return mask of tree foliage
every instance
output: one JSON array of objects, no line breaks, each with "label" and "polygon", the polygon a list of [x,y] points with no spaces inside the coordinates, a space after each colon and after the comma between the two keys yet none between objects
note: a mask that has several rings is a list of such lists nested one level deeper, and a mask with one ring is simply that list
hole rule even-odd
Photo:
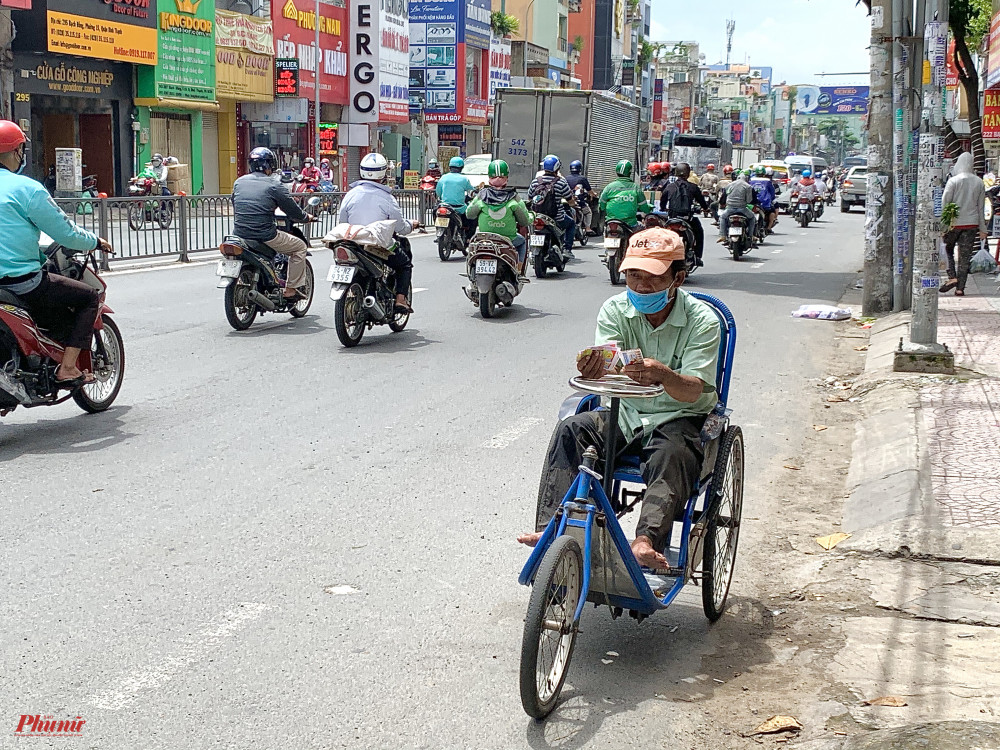
[{"label": "tree foliage", "polygon": [[518,32],[520,27],[519,20],[514,16],[496,10],[491,13],[491,27],[494,34],[500,37],[508,37]]},{"label": "tree foliage", "polygon": [[964,38],[971,49],[978,49],[989,30],[992,12],[992,0],[949,0],[949,24],[955,35]]}]

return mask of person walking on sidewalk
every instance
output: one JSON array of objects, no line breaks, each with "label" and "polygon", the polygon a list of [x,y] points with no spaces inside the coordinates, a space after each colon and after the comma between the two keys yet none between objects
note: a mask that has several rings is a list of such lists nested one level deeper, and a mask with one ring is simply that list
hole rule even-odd
[{"label": "person walking on sidewalk", "polygon": [[[955,203],[959,210],[952,228],[944,234],[948,265],[948,281],[939,288],[941,294],[955,289],[955,296],[963,296],[977,237],[983,241],[987,238],[984,208],[986,198],[984,182],[975,175],[973,168],[973,155],[967,152],[959,156],[954,166],[952,176],[945,186],[942,204]],[[957,272],[955,253],[956,243],[958,247]]]}]

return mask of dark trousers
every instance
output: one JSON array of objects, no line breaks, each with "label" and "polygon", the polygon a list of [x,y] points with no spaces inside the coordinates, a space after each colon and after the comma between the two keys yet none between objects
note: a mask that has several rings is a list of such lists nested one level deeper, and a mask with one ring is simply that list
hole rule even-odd
[{"label": "dark trousers", "polygon": [[698,215],[691,215],[688,221],[691,227],[695,242],[695,246],[694,251],[697,258],[702,260],[704,248],[704,231]]},{"label": "dark trousers", "polygon": [[[975,243],[978,232],[978,228],[956,228],[950,230],[944,235],[944,239],[948,265],[948,276],[958,281],[957,289],[964,291],[972,258],[976,248]],[[958,261],[956,270],[955,245],[958,244]]]},{"label": "dark trousers", "polygon": [[[99,292],[86,284],[61,276],[43,272],[42,281],[35,290],[18,296],[27,303],[36,322],[40,326],[60,333],[55,334],[65,346],[87,350],[91,348],[94,326],[99,310]],[[64,336],[58,335],[67,329],[68,333]]]},{"label": "dark trousers", "polygon": [[567,252],[571,253],[575,237],[575,220],[567,213],[562,220],[558,220],[557,223],[564,231],[564,247]]},{"label": "dark trousers", "polygon": [[[636,531],[636,536],[647,536],[656,550],[663,551],[673,522],[681,517],[699,477],[704,456],[700,433],[705,417],[690,417],[672,421],[658,428],[645,440],[640,436],[628,443],[617,425],[617,456],[638,456],[641,460],[641,472],[647,486]],[[582,413],[565,419],[558,424],[550,441],[539,489],[536,518],[536,530],[543,530],[558,508],[576,477],[586,449],[592,445],[598,450],[599,458],[596,470],[600,473],[606,472],[604,446],[605,432],[610,412],[604,410]]]},{"label": "dark trousers", "polygon": [[393,269],[395,280],[395,294],[408,295],[412,276],[413,264],[408,241],[400,239],[398,247],[395,251],[386,261],[386,265]]}]

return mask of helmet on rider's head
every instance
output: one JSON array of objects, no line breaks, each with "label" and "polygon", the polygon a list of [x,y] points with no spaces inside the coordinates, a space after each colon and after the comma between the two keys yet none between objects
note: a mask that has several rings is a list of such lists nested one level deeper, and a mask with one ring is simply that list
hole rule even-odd
[{"label": "helmet on rider's head", "polygon": [[583,166],[582,161],[578,160],[575,160],[570,163],[570,172],[577,175],[582,174]]},{"label": "helmet on rider's head", "polygon": [[321,166],[329,166],[331,163],[329,158],[323,157],[320,162]]},{"label": "helmet on rider's head", "polygon": [[315,164],[315,160],[311,157],[306,157],[303,162],[305,166],[312,166]]},{"label": "helmet on rider's head", "polygon": [[732,175],[734,170],[733,169],[732,165],[728,164],[724,166],[723,171],[724,175]]},{"label": "helmet on rider's head", "polygon": [[766,176],[769,177],[773,177],[774,173],[774,169],[770,167],[766,167],[764,171]]},{"label": "helmet on rider's head", "polygon": [[557,173],[561,167],[561,161],[557,156],[550,154],[545,156],[542,162],[542,169],[547,173]]},{"label": "helmet on rider's head", "polygon": [[675,167],[675,173],[678,178],[682,180],[687,180],[691,173],[691,169],[689,164],[685,162],[680,162]]},{"label": "helmet on rider's head", "polygon": [[15,123],[9,120],[0,120],[0,153],[8,153],[14,151],[29,141],[22,129]]},{"label": "helmet on rider's head", "polygon": [[802,173],[802,177],[807,178],[811,177],[812,175],[812,171],[808,169],[804,169]]},{"label": "helmet on rider's head", "polygon": [[380,182],[386,179],[388,172],[388,162],[382,154],[375,152],[367,154],[361,161],[360,166],[360,175],[361,179]]},{"label": "helmet on rider's head", "polygon": [[500,160],[492,160],[488,166],[488,174],[489,178],[505,177],[509,177],[509,167],[506,161]]},{"label": "helmet on rider's head", "polygon": [[249,155],[248,162],[250,172],[258,172],[269,173],[278,169],[278,163],[275,154],[269,149],[265,147],[258,147],[253,149]]},{"label": "helmet on rider's head", "polygon": [[620,160],[615,167],[615,172],[618,177],[628,179],[632,179],[633,173],[633,165],[631,161],[627,160]]},{"label": "helmet on rider's head", "polygon": [[647,166],[647,172],[649,175],[654,177],[662,174],[661,164],[658,162],[650,162]]},{"label": "helmet on rider's head", "polygon": [[461,156],[457,156],[452,158],[449,162],[449,170],[460,171],[464,168],[465,164],[464,160]]},{"label": "helmet on rider's head", "polygon": [[428,163],[428,170],[432,169],[439,168],[439,164],[437,160],[435,159],[431,159]]},{"label": "helmet on rider's head", "polygon": [[759,176],[765,176],[766,172],[764,166],[757,164],[753,169],[754,175]]},{"label": "helmet on rider's head", "polygon": [[159,167],[163,162],[163,156],[158,153],[154,153],[151,159],[151,164],[155,167]]},{"label": "helmet on rider's head", "polygon": [[671,174],[672,166],[670,162],[660,162],[659,165],[662,174],[667,175]]},{"label": "helmet on rider's head", "polygon": [[709,163],[706,167],[706,171],[708,172],[712,172],[714,171],[716,167],[713,163]]}]

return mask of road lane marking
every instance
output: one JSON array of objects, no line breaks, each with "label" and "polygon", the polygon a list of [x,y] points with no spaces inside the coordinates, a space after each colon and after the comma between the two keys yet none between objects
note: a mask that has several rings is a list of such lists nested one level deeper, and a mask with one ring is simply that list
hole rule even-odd
[{"label": "road lane marking", "polygon": [[162,658],[157,663],[123,676],[116,688],[99,692],[92,697],[90,702],[100,710],[116,711],[128,706],[136,700],[140,692],[155,691],[196,663],[203,662],[210,652],[220,647],[226,639],[234,637],[250,623],[260,617],[267,605],[257,602],[242,602],[237,606],[223,613],[200,628],[197,633],[186,637],[179,645],[176,653]]},{"label": "road lane marking", "polygon": [[752,269],[758,269],[762,267],[763,267],[764,263],[762,262],[758,262],[753,264],[749,267]]},{"label": "road lane marking", "polygon": [[771,251],[773,255],[774,254],[780,254],[782,251],[783,253],[783,248],[776,248]]},{"label": "road lane marking", "polygon": [[413,291],[414,294],[422,292],[428,291],[428,288],[415,288]]},{"label": "road lane marking", "polygon": [[795,240],[790,240],[789,239],[788,244],[797,244],[797,241]]},{"label": "road lane marking", "polygon": [[482,447],[490,449],[503,449],[509,446],[520,437],[529,432],[532,427],[542,422],[542,418],[532,417],[526,417],[497,434],[483,444]]}]

